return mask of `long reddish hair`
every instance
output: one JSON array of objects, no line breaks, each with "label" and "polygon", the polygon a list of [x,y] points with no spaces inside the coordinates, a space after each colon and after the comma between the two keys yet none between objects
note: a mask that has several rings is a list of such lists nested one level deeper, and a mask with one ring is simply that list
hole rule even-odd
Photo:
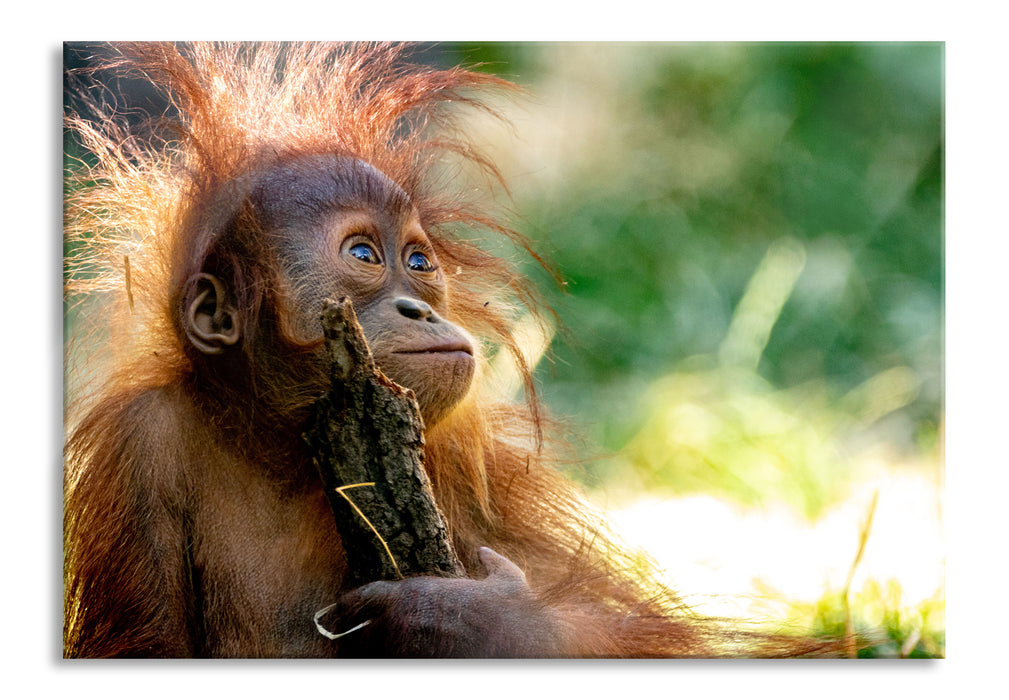
[{"label": "long reddish hair", "polygon": [[[198,360],[188,353],[178,317],[190,276],[226,249],[232,257],[222,262],[240,282],[237,303],[245,320],[273,312],[282,337],[287,299],[275,261],[258,236],[246,199],[257,175],[282,160],[315,154],[340,154],[362,159],[385,173],[410,195],[447,275],[451,317],[484,341],[484,357],[498,351],[512,353],[526,389],[526,403],[515,405],[478,386],[458,409],[428,432],[426,459],[437,497],[465,566],[477,572],[476,547],[489,544],[524,568],[543,598],[577,619],[587,600],[596,604],[577,624],[582,653],[607,656],[672,656],[721,653],[774,654],[813,650],[788,640],[731,632],[685,612],[674,595],[658,584],[647,560],[613,546],[602,524],[574,487],[553,468],[530,370],[511,329],[518,314],[541,314],[534,294],[510,260],[492,255],[471,241],[473,228],[508,238],[535,256],[525,240],[494,215],[479,192],[467,191],[450,177],[461,163],[474,165],[492,181],[500,178],[493,165],[468,142],[458,124],[461,107],[488,110],[480,96],[494,91],[513,92],[518,88],[494,76],[456,68],[446,70],[408,63],[407,48],[383,44],[189,44],[119,44],[101,69],[145,77],[169,99],[169,112],[132,129],[108,101],[92,100],[98,120],[69,115],[65,124],[88,154],[70,177],[65,204],[67,305],[105,350],[88,350],[88,368],[98,383],[82,391],[83,406],[69,417],[73,431],[67,448],[67,579],[74,582],[75,474],[109,450],[120,407],[147,390],[188,381]],[[269,376],[258,379],[256,395],[289,413],[312,402],[319,387],[293,387]],[[108,368],[96,372],[89,358],[109,356]]]}]

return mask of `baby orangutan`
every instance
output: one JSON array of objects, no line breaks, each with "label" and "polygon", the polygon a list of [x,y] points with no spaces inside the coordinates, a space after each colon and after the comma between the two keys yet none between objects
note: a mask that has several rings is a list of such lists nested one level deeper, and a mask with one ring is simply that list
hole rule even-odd
[{"label": "baby orangutan", "polygon": [[[171,98],[172,119],[152,123],[144,136],[127,132],[110,109],[95,121],[69,115],[66,125],[89,155],[66,199],[68,299],[91,292],[112,359],[71,415],[66,449],[64,654],[69,657],[312,657],[345,656],[556,657],[642,657],[804,654],[823,648],[815,642],[732,631],[684,611],[674,596],[611,543],[573,486],[551,466],[529,371],[509,330],[514,313],[532,298],[511,264],[480,249],[465,232],[476,227],[522,240],[434,172],[445,157],[459,156],[495,172],[458,133],[456,105],[479,105],[478,92],[511,90],[509,83],[481,73],[409,65],[401,47],[381,45],[127,45],[103,68],[143,77]],[[413,577],[354,586],[322,481],[302,437],[313,403],[330,385],[318,316],[324,298],[350,297],[376,362],[389,378],[414,392],[426,427],[425,467],[466,578]],[[483,387],[489,352],[511,352],[525,375],[527,404],[506,404]],[[323,621],[336,639],[318,632],[313,616],[332,604]]]}]

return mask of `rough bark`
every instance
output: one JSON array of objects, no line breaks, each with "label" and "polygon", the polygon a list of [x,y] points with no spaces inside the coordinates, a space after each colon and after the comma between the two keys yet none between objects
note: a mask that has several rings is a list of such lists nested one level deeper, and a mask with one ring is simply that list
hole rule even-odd
[{"label": "rough bark", "polygon": [[345,549],[351,586],[378,580],[393,580],[411,575],[464,576],[464,571],[449,540],[445,521],[435,502],[424,466],[423,421],[413,392],[393,383],[377,368],[349,299],[338,302],[326,300],[321,316],[327,352],[331,363],[332,388],[315,404],[313,416],[304,435],[323,480]]}]

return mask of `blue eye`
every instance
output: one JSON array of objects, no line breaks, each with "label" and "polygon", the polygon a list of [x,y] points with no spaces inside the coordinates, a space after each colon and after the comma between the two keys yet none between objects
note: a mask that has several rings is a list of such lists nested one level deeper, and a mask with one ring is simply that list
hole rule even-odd
[{"label": "blue eye", "polygon": [[363,262],[370,264],[380,264],[380,260],[375,250],[369,245],[365,243],[358,243],[349,248],[348,252],[354,257]]},{"label": "blue eye", "polygon": [[424,253],[418,252],[412,252],[408,258],[407,263],[408,268],[414,271],[423,272],[432,272],[437,268]]}]

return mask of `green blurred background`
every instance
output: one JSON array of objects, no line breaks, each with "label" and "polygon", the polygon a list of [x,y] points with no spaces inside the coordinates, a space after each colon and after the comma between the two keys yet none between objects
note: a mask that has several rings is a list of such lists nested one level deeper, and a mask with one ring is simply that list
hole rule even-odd
[{"label": "green blurred background", "polygon": [[[561,291],[544,276],[541,286],[566,327],[552,347],[555,361],[540,365],[545,398],[559,411],[598,420],[602,447],[619,450],[640,429],[650,410],[640,400],[643,390],[672,371],[746,370],[768,390],[799,389],[821,395],[855,421],[851,428],[872,428],[904,454],[936,447],[942,400],[943,49],[941,44],[717,45],[607,44],[499,44],[454,48],[449,54],[527,85],[538,102],[534,119],[550,120],[546,157],[535,171],[526,160],[509,174],[521,226],[569,282]],[[510,149],[541,145],[519,126]],[[556,153],[562,163],[545,162]]]},{"label": "green blurred background", "polygon": [[[676,576],[683,559],[715,556],[707,549],[668,544],[685,527],[699,533],[722,529],[709,546],[724,549],[707,573],[730,571],[746,549],[761,551],[742,585],[724,584],[739,596],[790,602],[776,611],[831,632],[843,623],[889,638],[862,655],[943,655],[944,560],[942,535],[944,46],[940,43],[784,44],[441,44],[445,63],[473,63],[527,87],[530,97],[503,108],[512,128],[487,124],[479,137],[506,171],[518,228],[530,236],[568,282],[559,287],[534,264],[527,265],[560,319],[556,334],[530,341],[531,360],[549,345],[536,370],[543,397],[555,413],[571,417],[584,428],[583,465],[571,470]],[[778,561],[778,572],[760,572],[766,561]],[[788,583],[806,577],[808,586],[790,591]]]}]

